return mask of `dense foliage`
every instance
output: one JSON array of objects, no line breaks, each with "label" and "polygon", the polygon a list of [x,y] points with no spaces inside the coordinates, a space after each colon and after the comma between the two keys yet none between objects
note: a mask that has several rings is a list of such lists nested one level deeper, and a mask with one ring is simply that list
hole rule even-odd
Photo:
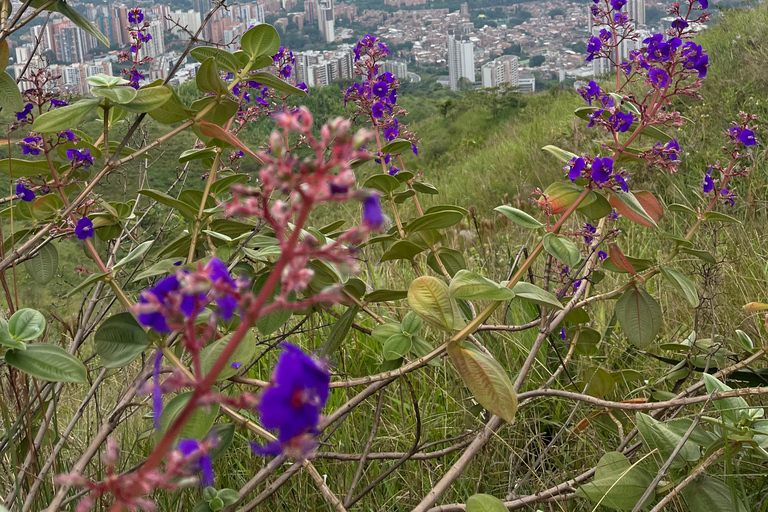
[{"label": "dense foliage", "polygon": [[[595,0],[591,13],[600,32],[586,41],[587,60],[609,58],[616,70],[604,83],[591,81],[576,94],[554,91],[523,106],[516,94],[499,89],[412,103],[422,122],[407,126],[407,86],[380,68],[390,49],[370,35],[354,49],[357,80],[338,90],[309,91],[293,78],[294,57],[270,25],[253,26],[231,50],[189,43],[186,53],[201,63],[194,86],[173,89],[160,80],[147,84],[141,46],[151,38],[143,11],[130,10],[132,46],[121,53],[125,77],[90,76],[91,95],[68,104],[49,84],[55,79],[46,69],[28,71],[23,95],[8,73],[0,75],[0,101],[9,121],[9,158],[0,161],[11,191],[4,201],[0,277],[6,305],[0,324],[3,510],[174,510],[328,509],[507,510],[569,500],[573,509],[758,510],[765,498],[768,421],[760,404],[767,392],[761,297],[732,292],[734,275],[765,282],[758,253],[736,244],[743,202],[754,210],[766,188],[756,115],[738,112],[746,102],[763,114],[754,85],[719,77],[719,115],[737,109],[730,125],[711,125],[698,105],[712,72],[707,46],[693,40],[694,27],[709,20],[706,0],[672,5],[673,29],[641,40],[622,10],[626,0]],[[79,307],[72,315],[40,303],[39,288],[60,282],[65,260],[80,276],[50,295]],[[8,59],[6,36],[29,19],[5,12],[0,58]],[[98,31],[59,0],[53,7],[96,36]],[[178,171],[154,177],[155,160],[168,159],[172,152]],[[626,40],[639,43],[626,62],[615,59]],[[724,277],[725,253],[742,267]],[[715,132],[706,134],[685,128],[691,118]],[[563,115],[579,101],[570,126]],[[341,115],[320,120],[311,110]]]}]

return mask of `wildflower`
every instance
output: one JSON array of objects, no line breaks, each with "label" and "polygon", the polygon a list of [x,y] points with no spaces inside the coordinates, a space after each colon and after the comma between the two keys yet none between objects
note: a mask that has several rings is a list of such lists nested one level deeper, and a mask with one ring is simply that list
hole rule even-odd
[{"label": "wildflower", "polygon": [[387,85],[384,81],[380,81],[372,85],[371,91],[374,95],[380,98],[382,98],[388,94],[389,90]]},{"label": "wildflower", "polygon": [[703,9],[707,9],[708,7],[708,0],[698,0],[699,3],[701,8]]},{"label": "wildflower", "polygon": [[703,192],[707,194],[713,191],[714,187],[714,182],[711,176],[712,171],[712,167],[710,166],[706,173],[702,184],[703,188]]},{"label": "wildflower", "polygon": [[588,42],[587,46],[587,50],[588,54],[585,60],[588,62],[592,61],[597,53],[601,50],[602,46],[602,42],[599,38],[595,36],[591,36]]},{"label": "wildflower", "polygon": [[230,365],[232,369],[236,369],[236,370],[242,367],[242,363],[238,362],[234,362]]},{"label": "wildflower", "polygon": [[597,256],[599,261],[604,261],[608,256],[609,255],[605,252],[601,250],[602,251],[599,251]]},{"label": "wildflower", "polygon": [[24,107],[21,112],[16,112],[17,121],[20,121],[25,119],[32,111],[34,107],[32,103],[27,103]]},{"label": "wildflower", "polygon": [[626,4],[628,0],[611,0],[611,5],[613,9],[618,11],[622,9]]},{"label": "wildflower", "polygon": [[160,371],[163,354],[162,350],[157,350],[153,368],[153,383],[154,383],[152,392],[153,410],[153,422],[156,430],[160,431],[161,429],[160,418],[162,414],[163,403],[162,402],[162,391],[160,385]]},{"label": "wildflower", "polygon": [[757,143],[754,132],[751,130],[746,128],[734,127],[729,130],[731,138],[737,140],[746,146],[753,146]]},{"label": "wildflower", "polygon": [[278,439],[262,448],[252,443],[253,450],[261,454],[276,454],[283,450],[289,450],[295,458],[303,458],[315,445],[308,437],[316,433],[321,411],[328,397],[330,377],[324,364],[314,359],[292,344],[283,343],[284,350],[279,359],[272,376],[269,387],[262,393],[258,407],[260,418],[264,427],[278,431]]},{"label": "wildflower", "polygon": [[82,217],[78,222],[75,229],[75,233],[78,239],[83,240],[90,238],[94,236],[93,223],[88,217]]},{"label": "wildflower", "polygon": [[418,156],[418,148],[415,143],[412,143],[412,151],[414,154],[414,155]]},{"label": "wildflower", "polygon": [[601,90],[598,84],[593,80],[583,89],[579,90],[580,93],[586,102],[591,106],[592,104],[592,100],[600,97]]},{"label": "wildflower", "polygon": [[303,82],[300,83],[296,85],[297,88],[305,92],[308,92],[308,86]]},{"label": "wildflower", "polygon": [[586,165],[585,159],[578,157],[572,159],[570,165],[570,170],[568,176],[571,181],[575,181],[575,179],[579,178]]},{"label": "wildflower", "polygon": [[593,162],[591,167],[592,169],[591,178],[596,182],[601,184],[609,180],[613,170],[613,160],[609,157],[599,158],[601,157],[596,157]]},{"label": "wildflower", "polygon": [[691,41],[689,41],[684,45],[682,55],[687,58],[683,64],[685,69],[694,70],[698,72],[698,77],[703,78],[706,76],[709,62],[708,57],[704,52],[701,46]]},{"label": "wildflower", "polygon": [[40,154],[40,149],[39,144],[43,143],[42,142],[42,138],[35,136],[31,136],[23,139],[19,144],[22,149],[22,153],[25,155],[32,155],[36,156]]},{"label": "wildflower", "polygon": [[66,156],[68,160],[72,161],[73,165],[81,163],[83,164],[84,169],[88,169],[93,163],[93,159],[88,148],[82,150],[71,148],[66,150]]},{"label": "wildflower", "polygon": [[669,76],[665,70],[658,68],[652,68],[649,74],[649,78],[652,83],[660,89],[665,88],[669,83]]},{"label": "wildflower", "polygon": [[[216,258],[212,258],[206,265],[204,269],[212,283],[221,285],[222,284],[229,285],[233,290],[237,287],[235,282],[225,264],[220,260]],[[230,321],[237,306],[237,301],[235,297],[225,293],[221,296],[215,299],[219,315],[226,321]]]},{"label": "wildflower", "polygon": [[74,133],[70,130],[65,130],[61,132],[60,131],[59,136],[60,138],[64,138],[70,141],[74,141],[76,137]]},{"label": "wildflower", "polygon": [[[143,291],[139,299],[139,304],[149,304],[153,302],[157,302],[164,304],[169,301],[170,295],[180,289],[180,284],[176,275],[171,275],[159,281],[155,287],[148,290]],[[160,311],[152,310],[153,311],[140,312],[137,317],[138,321],[143,325],[151,328],[160,333],[170,333],[171,331],[164,316]],[[191,311],[194,307],[194,301],[190,301],[187,299],[181,301],[181,311]]]},{"label": "wildflower", "polygon": [[383,130],[383,134],[385,139],[390,142],[396,138],[399,134],[399,124],[397,119],[393,119],[393,122]]},{"label": "wildflower", "polygon": [[689,24],[688,23],[687,21],[681,18],[679,18],[674,21],[673,21],[671,25],[672,27],[673,28],[681,30],[687,28]]},{"label": "wildflower", "polygon": [[372,194],[367,196],[363,203],[363,211],[362,215],[363,219],[363,224],[371,229],[378,230],[384,225],[384,218],[379,201],[379,197],[375,194]]},{"label": "wildflower", "polygon": [[133,24],[138,24],[142,22],[144,18],[143,12],[138,8],[132,8],[128,13],[128,21]]},{"label": "wildflower", "polygon": [[671,161],[676,161],[678,158],[678,154],[680,150],[679,142],[674,138],[668,142],[665,146],[666,151],[667,150],[671,152],[665,156]]},{"label": "wildflower", "polygon": [[388,172],[390,176],[394,176],[401,170],[393,165],[390,167]]},{"label": "wildflower", "polygon": [[560,331],[560,336],[563,341],[567,339],[565,327],[562,327]]},{"label": "wildflower", "polygon": [[738,196],[732,191],[725,189],[723,189],[719,192],[727,205],[733,207]]},{"label": "wildflower", "polygon": [[608,119],[612,122],[613,128],[619,132],[627,132],[634,122],[634,115],[631,113],[625,113],[618,111]]},{"label": "wildflower", "polygon": [[28,189],[25,185],[21,183],[17,183],[16,188],[16,194],[22,201],[29,202],[33,201],[35,198],[35,194],[32,190]]},{"label": "wildflower", "polygon": [[615,24],[622,25],[628,23],[629,19],[628,15],[626,13],[622,12],[616,12],[613,19]]},{"label": "wildflower", "polygon": [[584,234],[584,239],[586,244],[591,244],[593,237],[592,235],[596,233],[596,227],[589,223],[585,223],[581,230]]},{"label": "wildflower", "polygon": [[61,107],[68,106],[68,102],[54,98],[50,100],[51,105],[55,108]]},{"label": "wildflower", "polygon": [[179,450],[185,457],[195,459],[194,467],[202,473],[201,484],[204,487],[213,485],[214,479],[211,456],[205,450],[201,443],[195,439],[181,439],[178,445]]},{"label": "wildflower", "polygon": [[619,185],[623,192],[629,192],[629,188],[627,183],[623,176],[617,174],[613,177],[618,185]]},{"label": "wildflower", "polygon": [[384,106],[382,102],[378,101],[378,102],[374,103],[372,107],[371,108],[371,113],[373,117],[378,119],[384,116]]}]

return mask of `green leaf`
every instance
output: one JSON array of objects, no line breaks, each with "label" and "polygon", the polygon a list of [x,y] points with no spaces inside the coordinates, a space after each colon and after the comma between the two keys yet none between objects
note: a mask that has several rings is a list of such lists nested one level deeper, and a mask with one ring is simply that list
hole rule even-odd
[{"label": "green leaf", "polygon": [[578,354],[590,356],[598,354],[598,347],[602,337],[600,333],[594,329],[582,326],[583,327],[572,327],[566,331],[569,340],[576,339],[576,345],[573,351]]},{"label": "green leaf", "polygon": [[394,139],[381,148],[381,154],[400,154],[405,152],[411,150],[412,144],[410,141],[402,139]]},{"label": "green leaf", "polygon": [[147,334],[129,312],[115,314],[104,321],[94,334],[95,350],[100,357],[103,366],[107,368],[120,368],[129,364],[143,352],[149,344]]},{"label": "green leaf", "polygon": [[687,247],[681,247],[680,250],[681,253],[688,254],[696,257],[708,263],[714,265],[718,263],[714,256],[710,253],[706,251],[702,250],[698,250]]},{"label": "green leaf", "polygon": [[686,276],[677,270],[660,267],[661,274],[673,288],[685,298],[692,307],[698,306],[699,302],[699,298],[694,283]]},{"label": "green leaf", "polygon": [[44,285],[50,282],[53,278],[58,270],[59,258],[58,252],[55,246],[51,243],[47,243],[40,248],[37,255],[33,258],[25,262],[25,268],[29,275],[39,284]]},{"label": "green leaf", "polygon": [[162,192],[150,189],[139,190],[139,194],[145,195],[158,202],[174,209],[186,217],[193,219],[197,217],[198,211],[188,204],[180,200],[166,194]]},{"label": "green leaf", "polygon": [[[558,214],[565,212],[578,198],[583,193],[584,189],[572,183],[562,182],[558,181],[551,184],[543,193],[549,200],[551,208],[551,213]],[[580,203],[578,207],[584,207],[590,204],[596,200],[597,195],[588,194]]]},{"label": "green leaf", "polygon": [[659,141],[664,142],[668,142],[672,140],[672,137],[662,131],[654,126],[645,126],[642,131],[641,135],[647,136]]},{"label": "green leaf", "polygon": [[[183,439],[203,439],[212,427],[219,412],[219,403],[210,405],[195,407],[187,422],[181,430],[179,434],[178,438]],[[165,432],[173,423],[180,414],[191,398],[193,392],[186,392],[175,396],[164,408],[160,420],[161,432]]]},{"label": "green leaf", "polygon": [[[581,485],[577,490],[576,495],[589,500],[593,503],[599,504],[610,509],[627,510],[632,510],[653,480],[653,476],[646,470],[638,465],[632,466],[627,458],[619,452],[607,452],[600,460],[596,468],[595,477],[591,482]],[[648,499],[650,503],[656,498],[653,491]]]},{"label": "green leaf", "polygon": [[435,195],[439,193],[438,189],[429,183],[414,181],[412,184],[413,189],[417,192],[431,195]]},{"label": "green leaf", "polygon": [[46,324],[45,317],[39,312],[33,309],[27,308],[19,310],[12,315],[8,322],[8,331],[13,338],[19,341],[27,341],[38,338],[45,330]]},{"label": "green leaf", "polygon": [[309,95],[305,91],[293,86],[270,73],[264,72],[259,72],[248,76],[250,79],[277,91],[292,95],[305,96]]},{"label": "green leaf", "polygon": [[552,233],[547,233],[543,238],[543,246],[548,253],[556,259],[570,267],[576,267],[581,260],[581,256],[578,248],[575,243],[565,236],[559,236]]},{"label": "green leaf", "polygon": [[8,323],[4,319],[0,318],[0,347],[6,347],[14,349],[25,350],[27,345],[21,341],[14,340],[8,329]]},{"label": "green leaf", "polygon": [[58,0],[51,10],[56,10],[68,18],[81,29],[87,33],[93,36],[102,43],[105,47],[110,48],[110,41],[87,19],[80,14],[73,8],[68,5],[65,0]]},{"label": "green leaf", "polygon": [[215,58],[211,57],[201,63],[196,75],[196,85],[201,92],[214,93],[218,95],[221,95],[227,92],[227,85],[221,80]]},{"label": "green leaf", "polygon": [[598,220],[608,215],[612,212],[612,208],[608,200],[602,195],[592,190],[585,201],[592,199],[593,200],[585,205],[580,205],[577,210],[588,218],[588,219],[593,221]]},{"label": "green leaf", "polygon": [[505,205],[494,208],[495,211],[500,213],[511,220],[515,223],[526,228],[533,229],[539,228],[545,225],[524,211]]},{"label": "green leaf", "polygon": [[[647,414],[641,413],[637,413],[636,418],[636,425],[643,441],[650,451],[657,449],[662,460],[658,463],[668,460],[672,453],[682,441],[682,437],[671,430],[663,423],[656,420]],[[681,450],[672,463],[670,467],[674,469],[680,469],[684,467],[689,463],[696,462],[700,457],[700,450],[692,441],[686,441]]]},{"label": "green leaf", "polygon": [[522,300],[545,306],[552,307],[559,309],[563,309],[562,305],[555,295],[536,286],[530,283],[520,281],[512,289],[516,297]]},{"label": "green leaf", "polygon": [[432,252],[429,253],[427,259],[427,265],[437,274],[441,274],[442,271],[438,264],[437,260],[438,256],[441,261],[451,277],[454,277],[458,271],[466,268],[466,263],[461,252],[445,247],[441,247],[437,249],[437,255]]},{"label": "green leaf", "polygon": [[24,101],[15,79],[6,72],[0,72],[0,106],[6,111],[20,111],[24,106]]},{"label": "green leaf", "polygon": [[95,273],[90,275],[78,285],[64,295],[65,298],[69,297],[80,291],[84,290],[91,285],[99,281],[106,280],[110,274],[107,273]]},{"label": "green leaf", "polygon": [[571,161],[575,158],[578,158],[578,155],[562,149],[556,146],[552,145],[549,145],[542,147],[542,150],[547,152],[551,154],[561,161],[566,163]]},{"label": "green leaf", "polygon": [[704,213],[703,217],[705,221],[719,221],[729,223],[741,223],[741,221],[733,217],[717,212],[710,211]]},{"label": "green leaf", "polygon": [[175,91],[171,90],[172,94],[168,100],[159,107],[148,111],[149,116],[161,123],[166,124],[172,124],[186,120],[192,117],[193,113],[179,98]]},{"label": "green leaf", "polygon": [[632,192],[620,192],[613,195],[630,210],[638,215],[657,228],[659,227],[656,222],[646,211],[637,199]]},{"label": "green leaf", "polygon": [[136,96],[129,102],[122,105],[123,108],[131,112],[140,113],[150,112],[162,107],[172,98],[173,94],[171,90],[165,85],[152,87],[143,87],[138,90]]},{"label": "green leaf", "polygon": [[243,51],[248,54],[251,59],[262,56],[271,56],[275,54],[279,51],[280,43],[280,39],[276,30],[273,26],[266,24],[261,24],[253,27],[243,34],[241,41],[241,46]]},{"label": "green leaf", "polygon": [[218,439],[218,443],[209,452],[212,460],[215,460],[221,457],[231,445],[234,439],[235,429],[235,423],[220,423],[213,426],[210,431],[210,437]]},{"label": "green leaf", "polygon": [[489,411],[511,424],[514,420],[517,408],[517,396],[513,385],[505,371],[495,359],[469,346],[463,346],[455,341],[448,344],[447,351],[462,380],[478,402]]},{"label": "green leaf", "polygon": [[659,304],[645,290],[637,288],[628,290],[617,301],[615,311],[619,324],[630,342],[640,348],[644,348],[652,342],[662,327],[662,313]]},{"label": "green leaf", "polygon": [[201,46],[192,49],[189,54],[196,60],[201,63],[210,58],[214,58],[216,61],[219,68],[236,74],[243,66],[241,62],[232,54],[224,50],[213,47]]},{"label": "green leaf", "polygon": [[33,377],[52,382],[66,382],[87,383],[87,371],[83,363],[60,347],[48,344],[28,344],[25,350],[12,349],[7,351],[5,357],[6,363]]},{"label": "green leaf", "polygon": [[424,248],[406,240],[400,240],[390,246],[381,257],[380,262],[395,260],[403,260],[401,259],[412,260],[417,255],[425,250]]},{"label": "green leaf", "polygon": [[130,83],[129,81],[119,77],[108,75],[104,73],[99,73],[94,75],[89,76],[85,79],[88,84],[93,87],[112,87],[122,85],[126,85]]},{"label": "green leaf", "polygon": [[405,233],[411,233],[428,230],[437,229],[441,229],[449,227],[459,223],[465,217],[462,213],[455,211],[441,211],[443,212],[428,213],[409,222],[404,228]]},{"label": "green leaf", "polygon": [[462,323],[458,306],[455,301],[451,299],[448,287],[440,280],[431,276],[422,276],[411,282],[408,292],[408,302],[413,311],[429,324],[441,330],[450,331],[458,328]]},{"label": "green leaf", "polygon": [[224,177],[215,181],[211,187],[211,193],[215,196],[230,192],[231,187],[235,184],[245,184],[248,180],[248,175],[244,174],[236,174],[230,176]]},{"label": "green leaf", "polygon": [[[216,381],[225,380],[235,375],[240,371],[241,365],[245,366],[251,363],[254,358],[256,349],[256,340],[253,331],[249,330],[240,342],[232,355],[227,361],[223,369],[216,378]],[[205,347],[200,355],[200,359],[201,369],[204,375],[209,373],[213,365],[220,356],[228,343],[231,340],[233,333],[225,336]]]},{"label": "green leaf", "polygon": [[118,269],[130,264],[140,259],[152,246],[153,240],[147,240],[139,245],[132,251],[126,256],[117,262],[113,267],[113,269]]},{"label": "green leaf", "polygon": [[384,359],[389,361],[398,359],[404,356],[411,350],[412,344],[411,337],[400,333],[398,333],[387,339],[383,346],[383,355]]},{"label": "green leaf", "polygon": [[37,177],[38,175],[47,176],[50,172],[47,162],[45,160],[31,161],[12,158],[14,159],[8,159],[0,160],[0,171],[7,175],[13,175],[14,178],[25,177]]},{"label": "green leaf", "polygon": [[182,152],[178,159],[179,163],[184,163],[195,160],[199,160],[205,158],[214,158],[217,152],[214,148],[198,148],[186,150]]},{"label": "green leaf", "polygon": [[407,290],[398,290],[380,289],[370,293],[365,296],[365,302],[375,303],[378,302],[387,302],[405,299],[407,296]]},{"label": "green leaf", "polygon": [[752,340],[747,333],[741,330],[735,330],[736,333],[740,342],[741,342],[742,346],[748,350],[754,349],[754,344]]},{"label": "green leaf", "polygon": [[686,505],[685,511],[690,512],[748,512],[748,508],[744,504],[741,498],[730,486],[723,482],[707,475],[701,475],[683,489],[681,493]]},{"label": "green leaf", "polygon": [[376,326],[371,332],[371,335],[375,341],[383,344],[391,337],[398,334],[402,334],[402,328],[400,323],[387,323]]},{"label": "green leaf", "polygon": [[694,217],[698,217],[698,213],[690,207],[680,204],[675,203],[668,206],[668,210],[673,212],[684,213],[688,214]]},{"label": "green leaf", "polygon": [[379,191],[388,196],[402,185],[396,178],[385,174],[377,174],[367,179],[363,185],[364,188],[371,188]]},{"label": "green leaf", "polygon": [[421,330],[423,326],[423,322],[421,318],[415,313],[413,311],[409,311],[404,317],[401,324],[402,332],[407,335],[414,336],[418,334]]},{"label": "green leaf", "polygon": [[[740,397],[732,397],[713,401],[715,408],[719,410],[724,418],[730,423],[737,424],[743,420],[748,421],[753,421],[763,416],[764,410],[761,408],[750,409],[748,404],[744,398]],[[729,391],[733,389],[711,375],[704,373],[703,377],[708,394],[714,391]]]},{"label": "green leaf", "polygon": [[333,326],[328,336],[327,340],[323,343],[318,352],[319,357],[327,357],[337,351],[348,335],[359,310],[359,306],[355,305],[348,308],[339,318]]},{"label": "green leaf", "polygon": [[[626,259],[632,266],[636,272],[640,272],[649,269],[657,263],[653,260],[632,257],[624,255]],[[628,271],[623,269],[618,268],[611,258],[607,258],[603,263],[602,268],[607,271],[619,273],[628,273]]]},{"label": "green leaf", "polygon": [[73,128],[90,116],[101,100],[98,98],[87,98],[79,101],[74,104],[52,110],[41,115],[35,119],[32,125],[32,130],[41,133],[54,133]]},{"label": "green leaf", "polygon": [[159,261],[147,269],[136,275],[131,282],[136,282],[148,278],[166,274],[170,272],[174,272],[179,269],[175,264],[183,260],[177,257],[178,258],[171,258]]},{"label": "green leaf", "polygon": [[8,44],[7,39],[4,39],[0,44],[0,69],[5,69],[8,65],[10,57],[10,50]]},{"label": "green leaf", "polygon": [[476,273],[465,270],[460,270],[454,277],[450,283],[449,288],[450,296],[457,299],[478,300],[489,300],[498,301],[511,300],[515,295],[512,290],[496,283]]},{"label": "green leaf", "polygon": [[106,98],[115,103],[121,104],[130,102],[138,95],[137,90],[129,86],[120,86],[116,87],[95,87],[91,89],[92,93],[97,96]]},{"label": "green leaf", "polygon": [[415,191],[410,189],[405,191],[398,193],[393,196],[394,201],[396,204],[400,204],[404,203],[407,199],[416,195]]},{"label": "green leaf", "polygon": [[495,497],[487,494],[475,494],[468,499],[466,505],[466,512],[507,512],[507,508],[502,501]]}]

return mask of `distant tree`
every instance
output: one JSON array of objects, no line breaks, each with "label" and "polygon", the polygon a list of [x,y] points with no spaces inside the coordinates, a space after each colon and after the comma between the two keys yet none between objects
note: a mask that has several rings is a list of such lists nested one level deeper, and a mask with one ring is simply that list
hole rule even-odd
[{"label": "distant tree", "polygon": [[464,77],[463,77],[461,78],[460,78],[458,83],[458,87],[460,91],[469,91],[474,89],[474,86],[472,82],[468,78]]},{"label": "distant tree", "polygon": [[519,43],[511,43],[513,44],[509,47],[504,49],[503,51],[503,55],[511,55],[520,56],[522,53],[522,49]]},{"label": "distant tree", "polygon": [[565,11],[561,9],[557,8],[553,9],[548,12],[548,17],[553,18],[556,16],[563,16],[565,15]]},{"label": "distant tree", "polygon": [[529,65],[532,67],[538,67],[542,65],[545,61],[546,60],[544,56],[540,55],[536,55],[531,57],[529,61]]},{"label": "distant tree", "polygon": [[576,52],[579,53],[586,53],[586,43],[583,41],[579,41],[571,45],[571,49]]}]

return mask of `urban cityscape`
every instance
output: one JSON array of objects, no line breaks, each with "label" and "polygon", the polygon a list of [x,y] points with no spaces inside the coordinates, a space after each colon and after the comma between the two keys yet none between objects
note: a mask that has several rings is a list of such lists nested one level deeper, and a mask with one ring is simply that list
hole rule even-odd
[{"label": "urban cityscape", "polygon": [[[458,11],[441,6],[446,0],[383,0],[384,9],[371,9],[350,0],[261,0],[233,5],[215,11],[207,25],[202,22],[214,6],[210,0],[191,0],[192,9],[181,9],[161,4],[143,5],[152,38],[142,48],[142,55],[152,60],[144,77],[148,81],[165,78],[179,58],[187,41],[203,27],[198,37],[203,43],[237,47],[240,37],[250,26],[271,22],[282,34],[290,32],[305,48],[293,51],[296,59],[294,80],[310,87],[321,87],[353,76],[353,41],[368,32],[379,37],[393,49],[393,54],[384,66],[401,80],[420,80],[419,69],[443,70],[434,77],[438,83],[455,91],[464,88],[512,87],[524,93],[535,92],[537,80],[578,80],[610,72],[611,63],[604,58],[585,63],[586,48],[583,42],[590,34],[597,34],[600,28],[592,27],[589,11],[590,1],[552,0],[512,3],[491,8],[473,8],[471,1],[461,3]],[[73,5],[104,34],[111,44],[109,50],[66,18],[55,15],[45,24],[33,26],[27,33],[10,39],[13,75],[18,79],[27,68],[38,69],[47,65],[59,78],[54,87],[68,94],[87,94],[89,86],[84,78],[97,73],[119,74],[117,53],[130,43],[129,4],[81,3]],[[624,9],[642,34],[659,31],[669,27],[674,19],[665,16],[657,0],[628,0]],[[171,82],[174,86],[194,78],[199,63],[190,58],[180,66]],[[643,40],[627,41],[620,48],[622,59]],[[653,11],[654,19],[646,14]]]}]

